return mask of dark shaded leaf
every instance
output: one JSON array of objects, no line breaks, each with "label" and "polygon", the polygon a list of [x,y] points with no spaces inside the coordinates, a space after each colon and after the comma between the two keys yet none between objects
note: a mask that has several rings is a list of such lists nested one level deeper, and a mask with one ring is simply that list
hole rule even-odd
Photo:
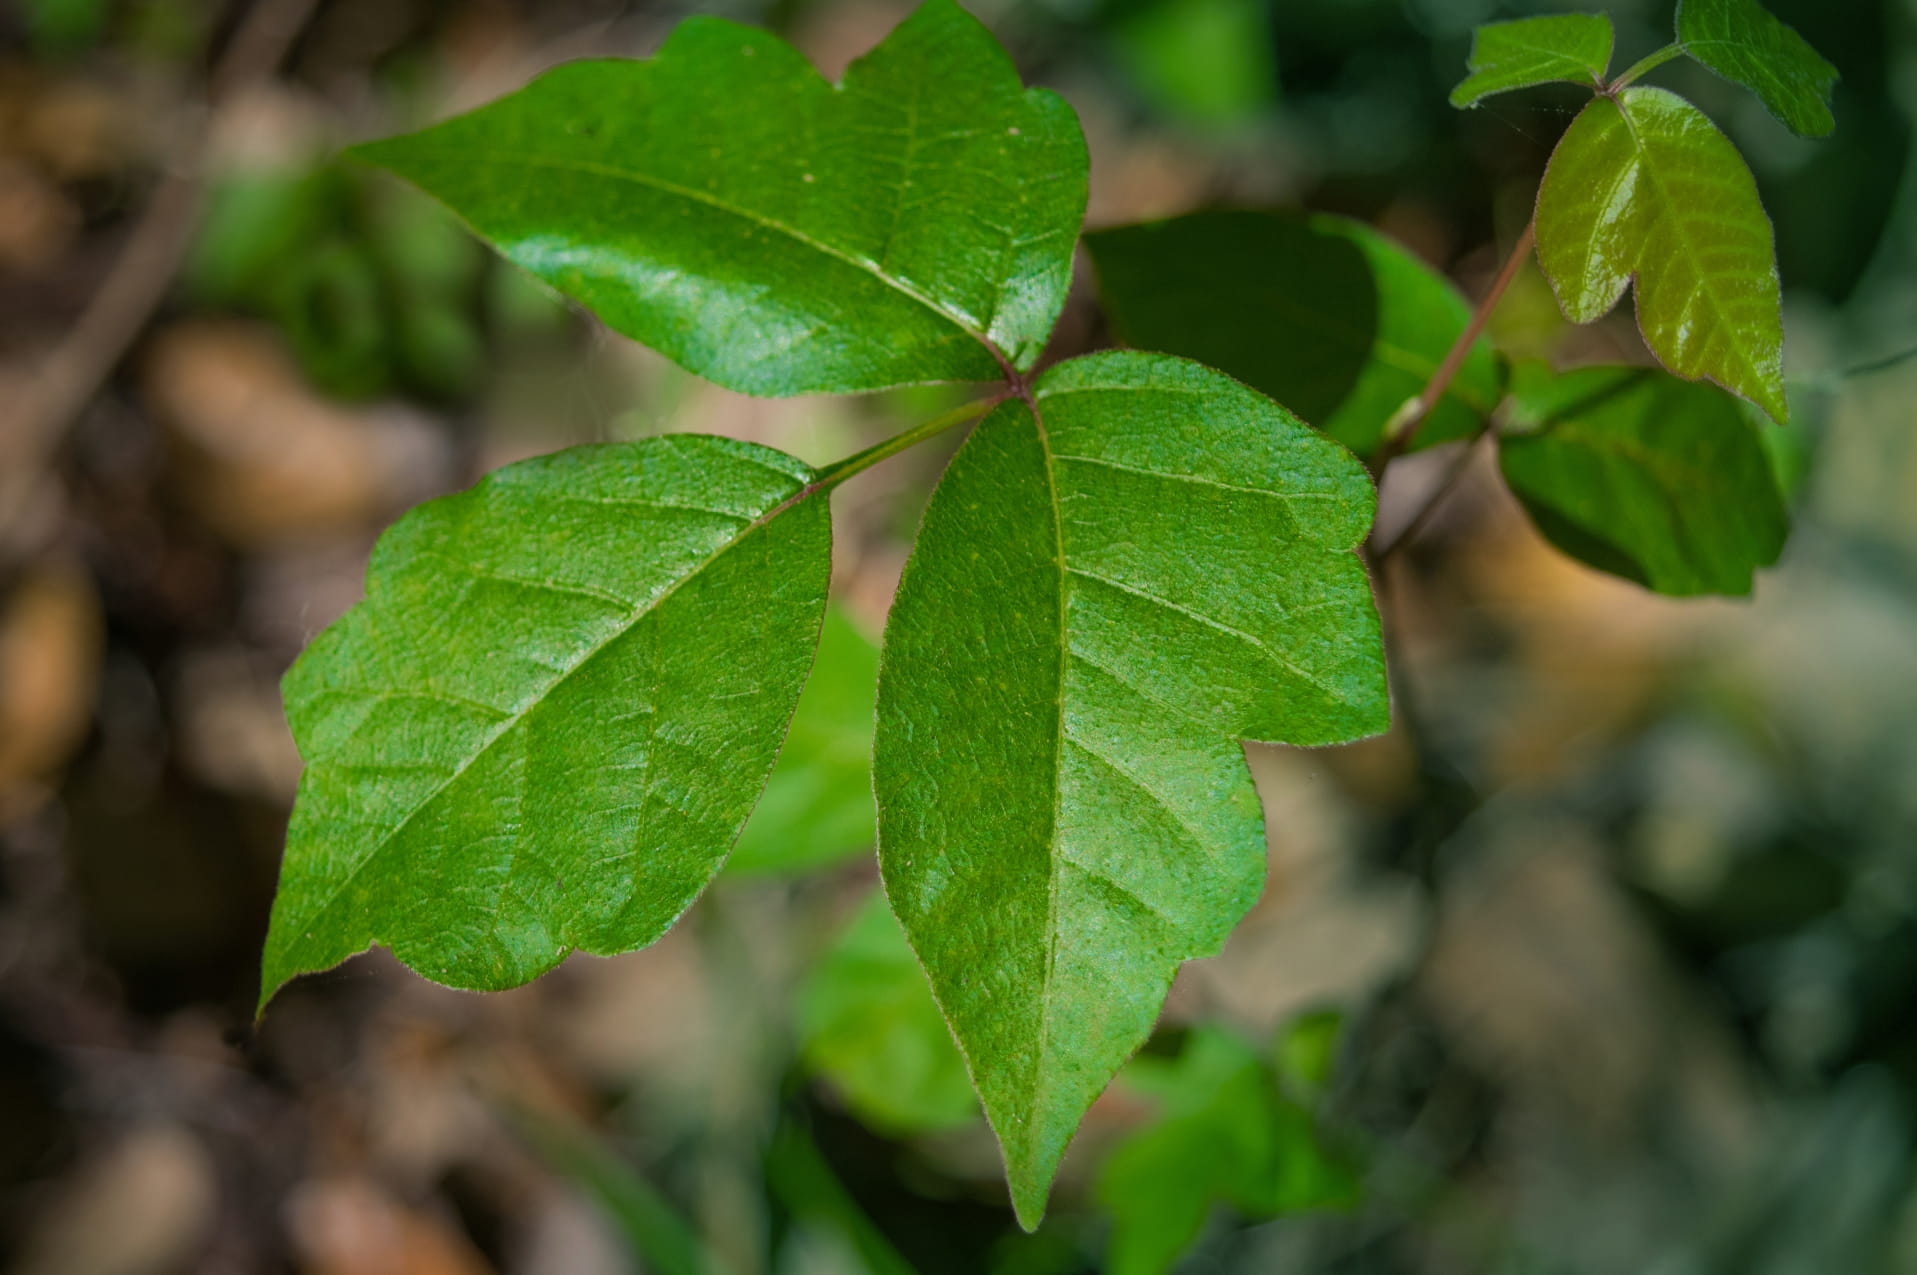
[{"label": "dark shaded leaf", "polygon": [[1680,0],[1676,20],[1677,36],[1687,54],[1717,74],[1752,91],[1778,120],[1801,136],[1827,136],[1835,127],[1830,98],[1840,73],[1792,28],[1776,18],[1755,0]]},{"label": "dark shaded leaf", "polygon": [[[1446,280],[1393,241],[1361,224],[1334,216],[1247,211],[1218,211],[1103,231],[1085,237],[1114,326],[1128,344],[1198,359],[1259,389],[1362,456],[1374,448],[1385,424],[1407,399],[1419,394],[1469,320],[1470,306]],[[1488,343],[1479,343],[1418,436],[1421,446],[1467,435],[1480,426],[1502,395],[1502,371]]]},{"label": "dark shaded leaf", "polygon": [[1598,568],[1672,595],[1749,594],[1754,570],[1776,562],[1789,532],[1789,517],[1761,431],[1774,428],[1753,420],[1745,407],[1715,388],[1682,381],[1650,368],[1587,368],[1555,378],[1542,369],[1526,368],[1513,385],[1518,431],[1499,440],[1504,477],[1546,535],[1567,553]]}]

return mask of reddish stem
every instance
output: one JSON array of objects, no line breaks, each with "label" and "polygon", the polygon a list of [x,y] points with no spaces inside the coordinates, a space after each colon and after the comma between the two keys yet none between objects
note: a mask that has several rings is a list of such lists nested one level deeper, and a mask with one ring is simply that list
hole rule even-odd
[{"label": "reddish stem", "polygon": [[1493,284],[1479,303],[1466,326],[1421,392],[1387,426],[1370,466],[1374,477],[1381,477],[1386,467],[1409,448],[1424,423],[1455,379],[1498,303],[1512,282],[1535,244],[1535,224],[1534,220],[1527,223]]}]

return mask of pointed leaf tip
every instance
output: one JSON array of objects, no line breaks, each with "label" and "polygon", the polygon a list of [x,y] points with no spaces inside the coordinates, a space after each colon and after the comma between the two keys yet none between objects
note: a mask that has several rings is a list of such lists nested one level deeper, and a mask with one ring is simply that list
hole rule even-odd
[{"label": "pointed leaf tip", "polygon": [[935,492],[887,624],[873,765],[885,889],[960,1044],[1004,1154],[1013,1204],[1024,1226],[1036,1226],[1062,1155],[1087,1107],[1150,1032],[1180,962],[1214,953],[1260,891],[1265,863],[1261,813],[1239,741],[1247,738],[1320,745],[1379,732],[1389,723],[1377,618],[1357,546],[1371,524],[1375,495],[1363,467],[1346,451],[1248,387],[1182,358],[1113,351],[1061,363],[1039,380],[1033,403],[1006,402],[974,429]]},{"label": "pointed leaf tip", "polygon": [[813,657],[831,565],[826,501],[787,503],[812,476],[804,465],[768,448],[705,436],[669,435],[640,442],[579,448],[502,468],[470,490],[419,506],[382,536],[369,567],[367,597],[310,644],[283,682],[289,722],[305,762],[263,960],[263,1000],[293,975],[327,968],[378,942],[428,979],[488,991],[528,982],[576,948],[605,955],[644,946],[664,932],[716,872],[764,784]]}]

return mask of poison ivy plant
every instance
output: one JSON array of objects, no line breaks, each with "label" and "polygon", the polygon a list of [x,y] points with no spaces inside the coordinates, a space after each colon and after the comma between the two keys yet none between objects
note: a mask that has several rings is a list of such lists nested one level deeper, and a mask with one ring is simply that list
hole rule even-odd
[{"label": "poison ivy plant", "polygon": [[1525,368],[1514,382],[1512,424],[1499,443],[1503,476],[1547,537],[1561,549],[1587,563],[1671,595],[1750,593],[1753,571],[1777,561],[1788,531],[1788,512],[1758,426],[1734,399],[1647,368],[1603,367],[1553,377],[1543,369]]},{"label": "poison ivy plant", "polygon": [[[792,730],[792,750],[742,867],[824,861],[875,830],[891,921],[871,905],[806,994],[807,1056],[854,1096],[920,1072],[924,1109],[966,1110],[952,1054],[899,1044],[928,1036],[915,955],[1000,1143],[1019,1220],[1035,1226],[1063,1151],[1087,1108],[1151,1030],[1178,964],[1216,951],[1263,884],[1264,829],[1240,740],[1329,745],[1383,731],[1390,717],[1379,621],[1358,553],[1374,515],[1374,472],[1410,447],[1514,423],[1504,469],[1548,531],[1665,592],[1742,591],[1784,534],[1775,491],[1713,389],[1607,370],[1529,384],[1500,416],[1505,371],[1478,336],[1518,257],[1472,313],[1440,277],[1372,231],[1338,219],[1215,213],[1094,236],[1092,250],[1121,331],[1146,350],[1094,352],[1037,369],[1065,299],[1088,179],[1083,139],[1062,100],[1024,86],[991,36],[950,0],[930,0],[833,86],[771,35],[714,18],[688,19],[653,60],[565,65],[500,103],[358,152],[428,190],[517,264],[688,368],[734,390],[785,395],[944,380],[995,381],[984,397],[818,471],[769,448],[690,434],[574,450],[511,467],[403,518],[374,550],[365,600],[315,640],[284,682],[288,716],[306,762],[263,963],[262,1005],[284,981],[380,942],[424,975],[471,989],[523,983],[573,951],[624,952],[656,939],[723,865]],[[1535,226],[1541,261],[1572,318],[1597,318],[1634,276],[1647,344],[1679,376],[1712,378],[1783,417],[1778,291],[1767,223],[1737,153],[1693,108],[1662,91],[1627,87],[1670,49],[1606,84],[1609,26],[1584,18],[1485,33],[1465,99],[1568,72],[1601,90],[1553,155]],[[827,613],[832,490],[906,448],[976,421],[933,494],[885,630],[872,710],[873,655]],[[873,800],[856,791],[869,737]]]},{"label": "poison ivy plant", "polygon": [[[1095,232],[1085,237],[1117,333],[1132,345],[1196,358],[1270,395],[1362,456],[1373,452],[1387,420],[1432,377],[1470,320],[1470,306],[1449,282],[1393,241],[1360,223],[1336,216],[1229,210]],[[1429,444],[1464,436],[1482,427],[1503,394],[1503,371],[1489,346],[1479,341],[1430,415],[1420,439]]]},{"label": "poison ivy plant", "polygon": [[1486,96],[1558,81],[1603,88],[1612,53],[1615,32],[1609,19],[1602,15],[1569,14],[1484,25],[1476,29],[1468,62],[1471,75],[1451,92],[1450,105],[1461,108],[1475,105]]},{"label": "poison ivy plant", "polygon": [[1539,195],[1535,223],[1538,257],[1568,319],[1587,324],[1607,314],[1634,281],[1639,327],[1651,352],[1666,368],[1687,379],[1709,379],[1757,404],[1779,422],[1786,420],[1780,294],[1772,232],[1750,171],[1732,143],[1695,107],[1667,91],[1630,86],[1676,55],[1688,54],[1725,77],[1751,88],[1774,114],[1801,134],[1816,135],[1830,131],[1829,95],[1837,71],[1754,0],[1682,0],[1677,15],[1677,40],[1607,82],[1611,30],[1607,19],[1577,15],[1480,27],[1472,55],[1473,74],[1453,92],[1453,105],[1471,105],[1487,94],[1555,79],[1590,80],[1597,92],[1554,149]]}]

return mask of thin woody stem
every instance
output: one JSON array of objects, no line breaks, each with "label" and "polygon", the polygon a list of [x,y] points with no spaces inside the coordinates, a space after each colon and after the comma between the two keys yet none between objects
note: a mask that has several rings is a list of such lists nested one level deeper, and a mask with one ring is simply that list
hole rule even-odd
[{"label": "thin woody stem", "polygon": [[1373,476],[1381,476],[1389,463],[1407,450],[1415,439],[1417,433],[1455,379],[1498,303],[1512,282],[1535,244],[1535,223],[1528,222],[1499,274],[1476,308],[1467,325],[1419,395],[1408,402],[1386,427],[1385,433],[1371,461]]}]

